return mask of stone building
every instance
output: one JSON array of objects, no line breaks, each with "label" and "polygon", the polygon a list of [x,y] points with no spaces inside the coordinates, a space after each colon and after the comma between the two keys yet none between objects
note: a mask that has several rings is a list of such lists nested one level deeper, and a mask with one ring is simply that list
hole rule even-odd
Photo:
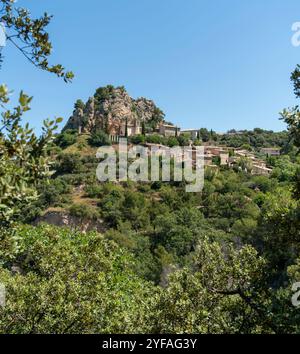
[{"label": "stone building", "polygon": [[262,153],[268,156],[280,156],[281,152],[281,149],[279,148],[263,148],[259,151]]},{"label": "stone building", "polygon": [[159,134],[165,136],[165,137],[169,137],[171,136],[175,137],[178,132],[179,134],[180,129],[179,128],[175,126],[170,124],[165,124],[163,123],[159,125]]}]

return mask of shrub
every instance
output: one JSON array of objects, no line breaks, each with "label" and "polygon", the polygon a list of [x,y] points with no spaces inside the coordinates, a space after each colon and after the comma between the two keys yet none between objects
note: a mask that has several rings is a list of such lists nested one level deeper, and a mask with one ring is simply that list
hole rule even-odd
[{"label": "shrub", "polygon": [[92,134],[88,141],[91,146],[98,147],[104,146],[111,145],[111,142],[108,135],[104,132],[100,130],[93,132]]},{"label": "shrub", "polygon": [[156,181],[151,184],[151,189],[156,190],[160,190],[162,186],[162,182],[160,181]]},{"label": "shrub", "polygon": [[75,130],[66,130],[57,136],[55,140],[56,145],[57,145],[62,148],[65,148],[76,143],[77,137],[77,131]]},{"label": "shrub", "polygon": [[58,173],[79,173],[83,170],[83,165],[79,154],[62,154],[58,156],[58,161],[60,162],[56,165],[56,169]]},{"label": "shrub", "polygon": [[90,185],[86,186],[85,191],[87,197],[94,198],[99,198],[103,190],[101,186],[102,185],[96,184],[92,184],[94,185]]},{"label": "shrub", "polygon": [[151,185],[150,187],[149,183],[140,183],[142,184],[138,184],[137,188],[139,189],[137,190],[143,193],[148,193],[151,189]]},{"label": "shrub", "polygon": [[136,275],[133,257],[115,243],[94,232],[86,234],[64,228],[59,228],[47,225],[42,225],[38,227],[23,226],[16,231],[16,249],[9,255],[18,259],[18,267],[23,271],[15,275],[8,269],[0,266],[0,283],[4,284],[9,294],[4,308],[0,307],[0,333],[19,334],[36,334],[59,333],[63,334],[94,333],[147,333],[151,330],[148,326],[146,318],[149,311],[151,297],[155,295],[155,290],[150,283],[144,281]]},{"label": "shrub", "polygon": [[89,173],[71,174],[66,174],[61,176],[62,179],[68,184],[74,186],[78,186],[84,184],[91,184],[95,183],[96,179],[96,176],[94,172]]},{"label": "shrub", "polygon": [[167,145],[170,147],[178,146],[179,144],[178,139],[175,137],[169,137],[167,141]]},{"label": "shrub", "polygon": [[73,216],[77,217],[81,219],[97,219],[99,216],[99,214],[97,210],[92,207],[88,205],[82,204],[74,204],[69,207],[69,212],[71,216]]},{"label": "shrub", "polygon": [[42,205],[46,207],[53,205],[57,205],[55,204],[60,202],[63,195],[71,192],[71,188],[70,187],[65,180],[61,179],[62,178],[58,178],[53,180],[52,180],[48,183],[50,184],[45,184],[39,187],[38,190],[40,194],[40,196],[39,200],[41,204]]},{"label": "shrub", "polygon": [[152,134],[154,135],[150,135],[146,136],[146,141],[147,143],[158,144],[162,144],[164,142],[164,138],[161,136],[157,134]]},{"label": "shrub", "polygon": [[135,135],[137,136],[132,136],[130,139],[131,143],[136,144],[141,144],[145,143],[146,137],[143,135]]},{"label": "shrub", "polygon": [[183,135],[181,135],[177,137],[178,142],[180,146],[189,146],[190,142],[190,140],[187,136]]}]

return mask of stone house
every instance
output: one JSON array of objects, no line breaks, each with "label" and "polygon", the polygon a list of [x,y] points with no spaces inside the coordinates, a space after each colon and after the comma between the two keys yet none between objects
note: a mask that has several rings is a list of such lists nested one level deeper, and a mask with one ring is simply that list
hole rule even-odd
[{"label": "stone house", "polygon": [[175,137],[178,132],[179,134],[180,129],[177,127],[173,125],[167,124],[161,124],[158,129],[159,134],[165,136],[165,137],[169,137],[171,136]]},{"label": "stone house", "polygon": [[280,156],[281,152],[281,149],[279,148],[263,148],[259,151],[264,154],[268,156]]}]

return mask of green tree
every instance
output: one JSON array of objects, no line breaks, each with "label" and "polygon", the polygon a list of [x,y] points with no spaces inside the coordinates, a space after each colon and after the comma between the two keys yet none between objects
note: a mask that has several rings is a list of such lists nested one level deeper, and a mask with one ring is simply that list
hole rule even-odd
[{"label": "green tree", "polygon": [[146,134],[146,125],[144,119],[142,122],[142,133],[141,133],[144,137]]},{"label": "green tree", "polygon": [[88,140],[90,145],[93,146],[98,147],[111,145],[111,142],[108,135],[104,132],[102,130],[98,130],[94,132],[93,132]]},{"label": "green tree", "polygon": [[1,123],[0,148],[0,226],[8,225],[20,215],[22,208],[29,203],[37,199],[38,196],[36,188],[40,180],[50,176],[49,166],[51,161],[47,153],[48,144],[54,140],[53,133],[57,128],[57,124],[61,122],[61,117],[53,121],[44,121],[43,135],[39,138],[32,132],[27,123],[24,128],[21,124],[21,119],[23,114],[30,109],[29,105],[32,98],[21,92],[19,99],[19,104],[13,111],[6,109],[4,105],[9,103],[7,86],[2,85],[0,88],[0,104],[3,109]]},{"label": "green tree", "polygon": [[167,141],[167,145],[170,147],[178,146],[179,145],[178,138],[174,137],[169,137]]},{"label": "green tree", "polygon": [[[0,2],[2,5],[0,11],[0,23],[3,23],[6,29],[6,36],[8,43],[12,44],[27,60],[35,66],[63,78],[66,83],[73,79],[74,75],[72,72],[66,71],[64,67],[60,64],[54,65],[49,65],[49,57],[52,52],[52,45],[49,39],[49,35],[46,30],[46,28],[51,21],[52,16],[51,16],[46,13],[39,18],[32,18],[28,9],[15,6],[16,0],[1,0]],[[2,59],[2,53],[0,53],[0,59]]]},{"label": "green tree", "polygon": [[66,130],[56,136],[55,140],[55,144],[62,148],[65,148],[76,143],[77,137],[77,131],[75,130]]},{"label": "green tree", "polygon": [[210,138],[210,134],[208,130],[205,128],[201,128],[198,133],[198,137],[204,142],[208,142]]},{"label": "green tree", "polygon": [[6,286],[8,296],[5,307],[0,307],[0,333],[20,334],[49,333],[63,334],[104,333],[144,333],[150,331],[146,318],[151,307],[156,291],[152,285],[135,275],[133,257],[119,247],[113,242],[106,240],[100,235],[96,233],[83,234],[78,232],[44,225],[36,228],[29,226],[23,226],[16,229],[17,241],[15,249],[10,251],[10,261],[14,262],[15,274],[0,265],[0,282]]},{"label": "green tree", "polygon": [[125,136],[127,139],[128,135],[128,119],[126,116],[125,123]]},{"label": "green tree", "polygon": [[204,333],[208,334],[219,333],[273,333],[280,331],[273,322],[273,318],[265,301],[266,292],[257,293],[258,288],[264,275],[265,261],[259,257],[254,248],[246,246],[239,250],[229,245],[225,248],[216,242],[211,243],[206,238],[199,243],[194,255],[192,267],[176,271],[169,278],[169,284],[166,290],[160,292],[152,319],[153,323],[154,333]]},{"label": "green tree", "polygon": [[79,109],[83,110],[85,109],[85,105],[83,101],[80,99],[78,99],[75,103],[74,107],[75,109]]},{"label": "green tree", "polygon": [[290,138],[290,139],[295,146],[300,147],[300,128],[299,130],[300,124],[300,111],[298,106],[288,110],[286,109],[281,112],[281,118],[288,126],[288,130]]},{"label": "green tree", "polygon": [[145,143],[146,138],[145,135],[134,135],[136,136],[132,136],[131,135],[130,140],[133,144],[141,144]]},{"label": "green tree", "polygon": [[81,172],[83,168],[83,164],[81,159],[80,154],[76,153],[77,154],[69,154],[63,153],[58,156],[58,162],[55,167],[56,167],[56,172],[59,174],[64,174],[62,173],[68,174],[75,173],[79,173]]},{"label": "green tree", "polygon": [[[9,225],[19,215],[23,205],[31,202],[37,199],[37,192],[36,187],[40,179],[49,177],[49,166],[50,162],[46,152],[49,144],[53,139],[53,132],[57,128],[57,124],[61,122],[61,118],[51,121],[44,121],[43,135],[39,139],[28,126],[23,127],[21,120],[24,113],[29,110],[32,98],[21,92],[19,98],[19,105],[12,111],[5,106],[9,103],[9,91],[5,85],[0,85],[0,105],[2,112],[0,134],[0,225]],[[67,72],[61,64],[50,65],[48,60],[53,48],[46,29],[52,17],[46,14],[36,19],[31,17],[28,10],[20,7],[15,7],[15,0],[1,0],[0,21],[6,28],[7,41],[14,46],[35,66],[63,78],[65,82],[69,82],[74,76],[72,72]],[[0,51],[0,62],[3,58]]]}]

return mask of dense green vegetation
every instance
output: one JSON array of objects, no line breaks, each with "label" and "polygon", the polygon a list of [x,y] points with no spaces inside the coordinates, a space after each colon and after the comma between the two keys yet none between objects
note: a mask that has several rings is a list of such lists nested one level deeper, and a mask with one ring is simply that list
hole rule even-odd
[{"label": "dense green vegetation", "polygon": [[275,147],[279,147],[287,153],[291,147],[288,142],[288,132],[278,132],[268,131],[258,128],[257,128],[252,131],[241,131],[237,132],[233,130],[219,137],[218,141],[222,144],[238,148],[242,147],[246,149],[252,149],[258,151],[262,148]]},{"label": "dense green vegetation", "polygon": [[164,136],[157,134],[152,134],[150,135],[138,135],[130,137],[129,136],[129,141],[134,144],[142,144],[146,143],[155,144],[159,144],[171,147],[178,146],[189,146],[189,137],[183,135],[177,136],[164,137]]},{"label": "dense green vegetation", "polygon": [[[13,282],[23,283],[30,274],[46,302],[46,311],[34,327],[35,332],[55,331],[55,325],[58,333],[122,331],[132,332],[249,333],[266,333],[297,332],[298,315],[291,303],[292,292],[291,287],[299,272],[299,206],[295,197],[299,190],[295,179],[300,165],[300,157],[292,153],[273,158],[271,162],[275,168],[271,177],[256,176],[226,168],[206,169],[204,191],[196,194],[185,193],[184,185],[176,183],[99,183],[94,173],[99,161],[93,156],[83,156],[62,151],[55,166],[56,173],[49,183],[39,185],[40,198],[31,205],[23,222],[31,222],[48,208],[59,208],[78,218],[78,228],[84,220],[101,220],[104,229],[101,236],[96,233],[84,233],[44,225],[38,227],[18,226],[13,243],[8,242],[10,260],[5,259],[3,281],[14,287],[23,287]],[[89,255],[114,266],[109,254],[104,256],[97,248],[93,251],[82,249],[81,243],[91,243],[95,236],[100,242],[111,247],[114,258],[121,251],[126,261],[116,271],[112,269],[108,276],[113,278],[120,292],[115,299],[120,306],[124,306],[129,322],[119,321],[115,311],[116,318],[97,321],[98,311],[105,315],[106,302],[111,300],[115,290],[109,285],[100,285],[108,288],[106,295],[94,293],[99,285],[86,285],[94,289],[87,290],[77,278],[81,273],[75,273],[74,286],[88,303],[87,308],[76,308],[63,289],[58,289],[55,299],[47,293],[48,276],[39,270],[39,261],[48,266],[62,257],[65,263],[52,275],[58,285],[60,278],[69,278],[68,267],[75,262],[62,253],[61,248],[84,259]],[[55,301],[62,302],[70,301],[70,316],[76,322],[71,326],[61,327],[59,316],[63,316],[63,308],[54,315],[51,309]],[[38,251],[29,247],[41,247],[44,252],[36,265],[31,259]],[[122,282],[131,279],[129,271],[134,275],[134,289],[122,287]],[[9,273],[9,267],[19,270],[18,278]],[[29,299],[18,311],[25,311],[33,300]],[[127,304],[119,299],[128,298],[127,291],[133,296]],[[92,272],[96,272],[101,279],[101,269],[94,269],[91,262]],[[63,244],[76,238],[76,242],[67,247]],[[134,306],[136,296],[142,302]],[[48,315],[55,324],[48,324]],[[89,278],[89,268],[83,277]],[[47,247],[58,251],[49,253]],[[30,244],[25,239],[30,236]]]},{"label": "dense green vegetation", "polygon": [[[194,142],[194,145],[208,144],[226,146],[234,148],[240,148],[259,153],[262,148],[275,147],[280,148],[283,153],[290,153],[293,149],[293,145],[289,138],[288,132],[278,132],[268,131],[257,128],[252,131],[247,131],[247,130],[239,132],[234,131],[230,131],[224,134],[218,134],[212,130],[210,131],[202,127],[197,134],[197,138]],[[147,143],[160,144],[171,147],[176,146],[188,146],[191,139],[190,135],[188,133],[182,134],[178,134],[177,136],[165,137],[161,135],[152,133],[151,135],[143,134],[129,137],[129,141],[135,144],[142,144]],[[67,133],[59,134],[58,140],[62,140],[61,135],[63,136]],[[100,133],[105,136],[104,132]]]},{"label": "dense green vegetation", "polygon": [[[209,130],[205,128],[201,128],[197,133],[197,137],[195,141],[197,146],[198,145],[203,143],[207,144],[218,145],[224,145],[229,147],[245,149],[251,151],[259,152],[261,148],[266,148],[270,147],[272,148],[277,147],[286,153],[290,152],[293,147],[289,139],[288,131],[278,132],[270,131],[258,128],[256,128],[251,131],[247,130],[237,131],[233,129],[224,134],[218,133],[212,130]],[[182,135],[176,138],[178,139],[182,139]],[[186,134],[184,137],[187,138]]]},{"label": "dense green vegetation", "polygon": [[101,131],[96,131],[92,133],[90,138],[89,140],[89,144],[96,147],[107,146],[111,144],[111,142],[108,135],[104,133],[104,132],[100,130]]}]

